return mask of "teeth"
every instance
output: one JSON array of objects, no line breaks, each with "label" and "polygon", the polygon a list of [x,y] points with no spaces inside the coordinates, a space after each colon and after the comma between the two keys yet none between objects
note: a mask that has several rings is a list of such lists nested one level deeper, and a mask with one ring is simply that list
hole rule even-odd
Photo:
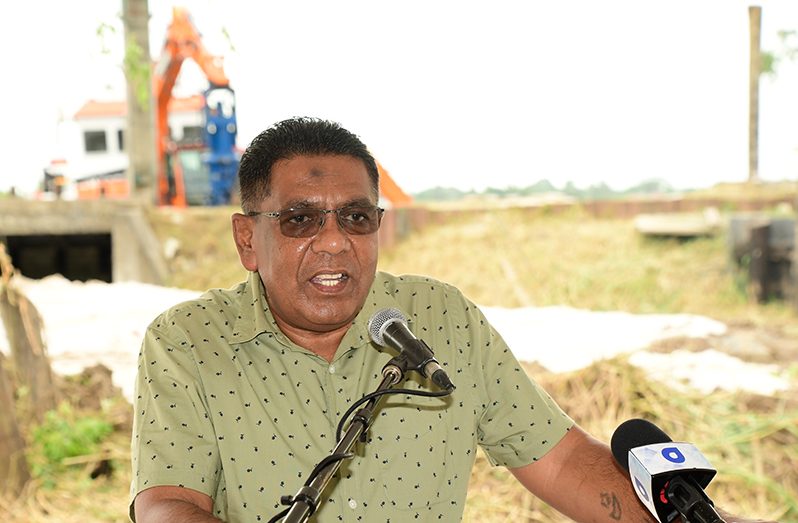
[{"label": "teeth", "polygon": [[314,281],[324,286],[331,287],[337,285],[340,281],[344,279],[343,273],[339,273],[335,274],[320,274],[314,277]]}]

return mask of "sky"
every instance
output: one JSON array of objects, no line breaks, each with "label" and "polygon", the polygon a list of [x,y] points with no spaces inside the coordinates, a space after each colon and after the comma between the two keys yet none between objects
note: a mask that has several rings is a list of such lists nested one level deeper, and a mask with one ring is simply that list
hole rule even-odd
[{"label": "sky", "polygon": [[[707,187],[719,182],[744,182],[748,175],[748,131],[749,3],[740,0],[596,1],[451,0],[390,2],[369,0],[258,2],[238,0],[149,1],[151,56],[158,56],[174,4],[188,8],[209,52],[225,57],[225,70],[236,93],[240,148],[275,121],[294,116],[317,116],[335,120],[359,135],[400,186],[413,194],[439,185],[465,190],[530,185],[544,178],[561,188],[569,181],[581,187],[604,182],[619,190],[656,177],[678,188]],[[13,186],[24,195],[34,190],[50,160],[69,155],[63,132],[74,113],[89,99],[123,99],[121,0],[28,0],[4,6],[0,27],[4,64],[0,89],[5,124],[0,131],[0,150],[5,161],[0,172],[0,192]],[[760,89],[760,177],[765,180],[798,180],[798,62],[784,60],[773,77],[763,77]],[[778,30],[798,30],[798,1],[762,0],[762,48],[779,52]],[[196,66],[185,64],[176,94],[201,93],[206,82]]]}]

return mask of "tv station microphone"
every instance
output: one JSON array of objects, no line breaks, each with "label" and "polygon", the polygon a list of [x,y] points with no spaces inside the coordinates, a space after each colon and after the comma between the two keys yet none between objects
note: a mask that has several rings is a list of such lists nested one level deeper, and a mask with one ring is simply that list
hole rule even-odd
[{"label": "tv station microphone", "polygon": [[368,328],[371,339],[377,344],[384,347],[391,347],[400,351],[400,356],[406,358],[410,368],[414,369],[443,389],[450,391],[456,389],[446,373],[434,357],[434,353],[426,343],[418,338],[409,330],[407,320],[403,313],[397,308],[386,308],[378,311],[371,317],[368,323]]},{"label": "tv station microphone", "polygon": [[689,443],[675,442],[653,423],[642,419],[630,419],[621,424],[615,431],[611,440],[611,448],[616,461],[629,473],[636,495],[660,523],[669,523],[680,515],[686,523],[725,523],[715,510],[712,502],[703,490],[715,476],[716,471],[696,447]]}]

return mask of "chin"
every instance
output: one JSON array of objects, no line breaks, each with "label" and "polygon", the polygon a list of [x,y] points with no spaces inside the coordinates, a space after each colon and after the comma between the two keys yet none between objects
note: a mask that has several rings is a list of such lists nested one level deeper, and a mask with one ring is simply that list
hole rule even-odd
[{"label": "chin", "polygon": [[332,310],[326,311],[321,307],[313,310],[306,316],[311,324],[322,330],[326,328],[331,330],[342,326],[351,323],[357,315],[358,309],[351,308],[347,310]]}]

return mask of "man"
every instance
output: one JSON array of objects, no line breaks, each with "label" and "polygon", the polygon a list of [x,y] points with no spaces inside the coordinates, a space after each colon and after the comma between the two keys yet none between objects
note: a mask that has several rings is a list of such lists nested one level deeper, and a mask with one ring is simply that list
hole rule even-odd
[{"label": "man", "polygon": [[[247,281],[230,290],[214,290],[164,312],[149,327],[140,354],[133,440],[132,516],[139,521],[266,521],[283,509],[279,497],[296,493],[314,466],[334,448],[337,423],[348,407],[379,384],[381,368],[396,354],[371,342],[366,325],[375,311],[394,306],[409,316],[410,328],[429,344],[458,388],[448,397],[389,396],[377,410],[365,444],[360,442],[323,493],[314,521],[458,521],[462,516],[468,482],[478,443],[493,462],[507,467],[528,490],[577,521],[652,521],[606,447],[580,429],[525,374],[497,332],[493,330],[477,307],[451,286],[428,278],[377,273],[377,232],[383,212],[378,207],[378,171],[374,160],[357,137],[332,122],[302,118],[282,121],[255,138],[243,156],[239,174],[243,213],[232,217],[233,234],[241,263],[251,273]],[[432,385],[412,372],[402,387],[428,390]]]}]

